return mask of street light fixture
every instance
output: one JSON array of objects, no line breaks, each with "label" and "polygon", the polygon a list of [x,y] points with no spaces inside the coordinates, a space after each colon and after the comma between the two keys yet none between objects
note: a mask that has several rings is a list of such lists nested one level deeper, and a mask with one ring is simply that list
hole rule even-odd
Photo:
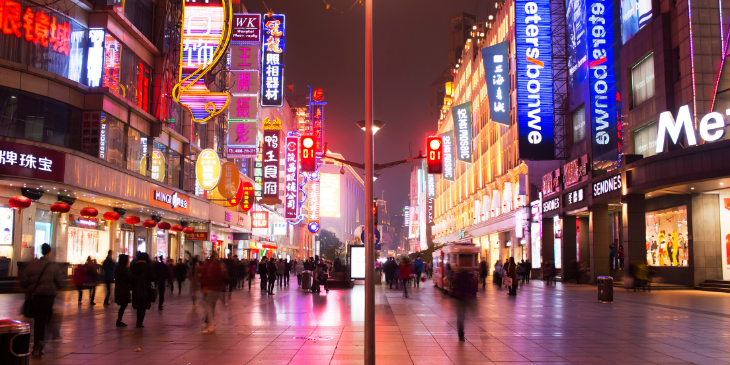
[{"label": "street light fixture", "polygon": [[[385,122],[380,120],[373,120],[372,130],[374,134],[385,125]],[[365,131],[365,121],[363,120],[356,122],[356,123],[361,130]]]}]

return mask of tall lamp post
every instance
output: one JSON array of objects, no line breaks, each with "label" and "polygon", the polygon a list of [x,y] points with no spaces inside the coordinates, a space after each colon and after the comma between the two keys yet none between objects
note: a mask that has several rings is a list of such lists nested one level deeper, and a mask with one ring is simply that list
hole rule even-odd
[{"label": "tall lamp post", "polygon": [[[371,202],[373,198],[374,155],[373,146],[373,88],[372,23],[372,0],[365,0],[365,121],[364,125],[365,129],[365,202]],[[374,307],[375,303],[374,296],[374,250],[373,211],[365,208],[365,263],[366,267],[365,280],[365,347],[365,365],[375,365],[375,320]]]}]

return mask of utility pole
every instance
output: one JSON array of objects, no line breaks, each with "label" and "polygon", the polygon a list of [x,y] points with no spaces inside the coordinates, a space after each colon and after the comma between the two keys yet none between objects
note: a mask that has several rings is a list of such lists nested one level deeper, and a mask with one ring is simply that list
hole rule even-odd
[{"label": "utility pole", "polygon": [[[365,148],[365,202],[370,205],[373,199],[374,155],[373,141],[374,135],[372,130],[373,124],[373,83],[372,4],[373,0],[365,0]],[[375,328],[374,307],[375,303],[374,296],[374,241],[373,212],[367,205],[365,211],[365,263],[366,267],[365,280],[365,347],[365,365],[375,365]]]}]

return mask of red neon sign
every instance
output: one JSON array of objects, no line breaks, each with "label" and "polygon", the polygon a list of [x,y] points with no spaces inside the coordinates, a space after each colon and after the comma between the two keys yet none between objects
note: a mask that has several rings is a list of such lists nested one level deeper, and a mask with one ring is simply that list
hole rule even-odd
[{"label": "red neon sign", "polygon": [[[4,34],[9,35],[13,34],[18,38],[22,38],[47,48],[51,46],[52,50],[68,56],[70,51],[69,45],[69,41],[71,29],[69,24],[65,22],[58,24],[55,17],[50,17],[41,11],[34,13],[29,6],[23,14],[20,3],[9,0],[5,0],[1,7],[2,11],[0,14],[0,23]],[[24,31],[21,35],[21,27]]]}]

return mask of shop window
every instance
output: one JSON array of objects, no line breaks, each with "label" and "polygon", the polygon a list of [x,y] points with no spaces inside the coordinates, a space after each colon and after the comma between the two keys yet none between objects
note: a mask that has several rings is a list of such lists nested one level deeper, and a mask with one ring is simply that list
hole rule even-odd
[{"label": "shop window", "polygon": [[34,257],[38,258],[42,257],[42,244],[51,244],[52,224],[52,214],[49,210],[37,209],[35,213],[36,214],[34,226]]},{"label": "shop window", "polygon": [[667,209],[649,212],[645,213],[646,219],[646,258],[648,266],[688,266],[688,232],[687,209],[686,205]]},{"label": "shop window", "polygon": [[631,69],[633,106],[637,106],[653,97],[655,93],[654,82],[654,67],[653,54],[651,54],[640,61]]},{"label": "shop window", "polygon": [[581,105],[580,107],[574,110],[572,114],[573,136],[573,144],[583,140],[585,137],[585,106]]},{"label": "shop window", "polygon": [[148,149],[148,136],[130,127],[127,127],[127,169],[141,174],[147,177],[147,162],[146,164]]},{"label": "shop window", "polygon": [[152,160],[152,173],[151,177],[161,182],[163,182],[173,187],[182,189],[182,175],[183,161],[181,160],[182,156],[170,148],[156,141],[154,143],[154,150]]},{"label": "shop window", "polygon": [[124,153],[125,149],[125,144],[124,131],[125,125],[119,120],[108,114],[105,114],[105,118],[101,123],[100,148],[100,152],[99,157],[111,163],[120,167],[124,167],[125,159]]},{"label": "shop window", "polygon": [[656,122],[652,122],[634,131],[633,135],[634,149],[634,154],[643,155],[643,157],[648,157],[656,154],[656,150],[657,126]]}]

